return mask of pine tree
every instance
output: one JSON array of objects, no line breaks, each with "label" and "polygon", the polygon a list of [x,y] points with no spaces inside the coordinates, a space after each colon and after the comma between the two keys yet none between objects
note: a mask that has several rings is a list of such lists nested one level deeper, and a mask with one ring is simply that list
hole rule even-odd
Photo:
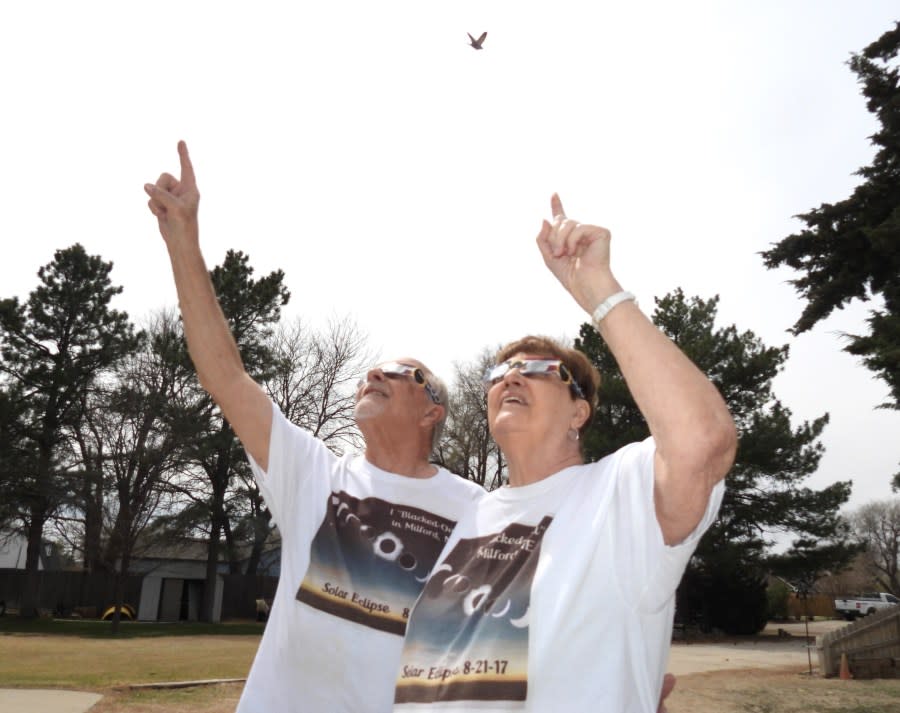
[{"label": "pine tree", "polygon": [[29,581],[22,603],[22,611],[31,615],[36,604],[36,576],[45,524],[66,496],[69,486],[59,451],[65,428],[79,420],[84,396],[95,380],[122,356],[135,348],[137,340],[126,313],[110,309],[110,300],[123,289],[112,285],[109,276],[113,265],[87,253],[80,243],[56,252],[53,261],[38,271],[40,284],[22,305],[16,297],[0,300],[0,369],[27,405],[19,421],[22,427],[19,446],[30,455],[19,464],[26,466],[16,474],[17,486],[16,518],[28,541],[26,560]]},{"label": "pine tree", "polygon": [[900,22],[853,58],[848,63],[858,78],[868,109],[880,122],[880,128],[870,139],[878,149],[872,164],[856,171],[864,179],[850,197],[833,204],[824,204],[798,217],[806,224],[806,229],[783,239],[762,255],[767,268],[787,266],[803,274],[790,282],[806,300],[806,306],[793,328],[795,335],[806,331],[854,299],[868,301],[880,295],[884,306],[870,310],[867,334],[849,336],[845,351],[861,357],[864,365],[889,385],[891,395],[884,407],[900,409],[900,72],[895,61],[900,51]]}]

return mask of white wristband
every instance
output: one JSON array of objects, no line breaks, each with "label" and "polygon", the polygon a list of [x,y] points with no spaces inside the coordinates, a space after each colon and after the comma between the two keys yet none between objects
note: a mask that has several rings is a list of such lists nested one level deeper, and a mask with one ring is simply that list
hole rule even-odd
[{"label": "white wristband", "polygon": [[607,315],[613,308],[622,302],[631,300],[636,302],[636,297],[631,293],[627,291],[621,291],[610,296],[596,307],[592,315],[593,322],[598,325]]}]

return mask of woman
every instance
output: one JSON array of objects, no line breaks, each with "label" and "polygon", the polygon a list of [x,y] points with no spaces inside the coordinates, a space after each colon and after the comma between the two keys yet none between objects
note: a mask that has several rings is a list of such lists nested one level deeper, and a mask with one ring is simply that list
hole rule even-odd
[{"label": "woman", "polygon": [[552,197],[553,223],[544,221],[537,243],[547,266],[586,311],[611,350],[651,431],[651,438],[627,446],[596,463],[584,464],[579,441],[593,413],[599,376],[584,355],[545,338],[527,337],[504,347],[486,376],[489,426],[508,463],[509,485],[489,494],[457,526],[412,613],[408,626],[395,697],[396,710],[481,710],[655,712],[670,644],[675,589],[698,539],[714,519],[723,491],[721,482],[733,461],[736,443],[734,424],[717,390],[672,342],[656,329],[614,278],[609,265],[609,231],[567,219],[557,196]]}]

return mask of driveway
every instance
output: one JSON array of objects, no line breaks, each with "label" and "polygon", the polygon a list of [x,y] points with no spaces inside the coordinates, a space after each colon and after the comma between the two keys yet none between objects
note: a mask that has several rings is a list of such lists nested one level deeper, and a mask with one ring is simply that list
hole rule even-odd
[{"label": "driveway", "polygon": [[60,690],[0,689],[0,713],[84,713],[102,698],[100,694]]}]

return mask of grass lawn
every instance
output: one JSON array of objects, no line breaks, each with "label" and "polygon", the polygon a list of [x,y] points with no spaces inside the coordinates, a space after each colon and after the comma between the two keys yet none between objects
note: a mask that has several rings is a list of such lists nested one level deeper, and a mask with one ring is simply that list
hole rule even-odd
[{"label": "grass lawn", "polygon": [[[194,624],[155,624],[123,623],[120,636],[111,637],[109,623],[46,621],[24,622],[11,617],[0,618],[0,687],[65,688],[95,691],[105,696],[89,713],[233,713],[243,687],[238,683],[169,690],[129,690],[127,684],[154,682],[246,677],[262,632],[261,623]],[[675,692],[667,702],[669,713],[900,713],[900,679],[867,681],[812,678],[795,666],[789,670],[728,670],[679,676]]]},{"label": "grass lawn", "polygon": [[219,678],[242,678],[246,676],[258,645],[263,625],[254,623],[200,624],[149,624],[123,621],[118,636],[111,636],[109,622],[79,621],[26,621],[11,617],[0,619],[0,687],[60,687],[91,690],[98,690],[127,684]]},{"label": "grass lawn", "polygon": [[261,636],[264,627],[261,623],[246,621],[237,621],[214,624],[195,622],[165,623],[121,621],[118,634],[112,635],[111,621],[90,620],[32,619],[28,620],[15,616],[0,617],[0,634],[43,634],[57,636],[70,636],[107,639],[211,635],[236,636]]}]

